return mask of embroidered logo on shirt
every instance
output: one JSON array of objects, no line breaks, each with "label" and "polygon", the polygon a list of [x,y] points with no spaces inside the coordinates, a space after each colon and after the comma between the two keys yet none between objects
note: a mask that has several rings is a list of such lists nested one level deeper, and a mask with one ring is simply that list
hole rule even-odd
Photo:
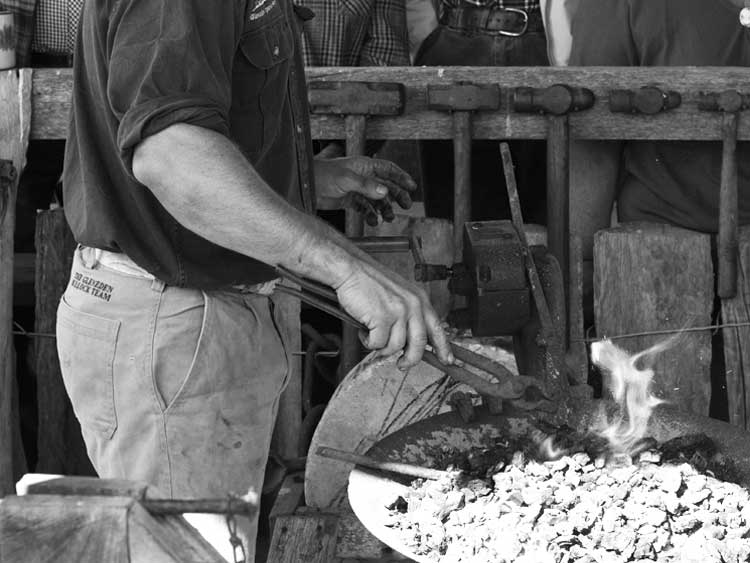
[{"label": "embroidered logo on shirt", "polygon": [[71,281],[71,286],[76,289],[108,302],[111,300],[112,293],[114,289],[113,286],[104,283],[91,277],[85,276],[79,272],[75,272]]},{"label": "embroidered logo on shirt", "polygon": [[256,1],[248,16],[249,21],[255,21],[269,13],[276,4],[278,0],[256,0]]}]

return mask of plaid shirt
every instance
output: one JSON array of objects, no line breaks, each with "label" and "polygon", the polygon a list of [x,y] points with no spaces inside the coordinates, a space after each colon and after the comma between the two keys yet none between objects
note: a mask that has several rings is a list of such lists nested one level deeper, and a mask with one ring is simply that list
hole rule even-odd
[{"label": "plaid shirt", "polygon": [[315,13],[315,17],[304,24],[303,45],[304,60],[307,66],[404,66],[409,65],[408,43],[404,0],[294,0],[297,4],[307,7]]},{"label": "plaid shirt", "polygon": [[70,54],[74,51],[78,25],[83,5],[83,0],[37,0],[37,9],[32,47],[34,53],[46,53],[59,55]]},{"label": "plaid shirt", "polygon": [[34,29],[34,23],[36,0],[3,0],[0,4],[0,8],[11,11],[14,15],[14,23],[16,38],[16,63],[18,67],[27,67],[31,66],[31,45]]},{"label": "plaid shirt", "polygon": [[496,0],[495,4],[499,7],[504,8],[515,8],[524,9],[528,11],[534,10],[538,10],[540,7],[540,0]]}]

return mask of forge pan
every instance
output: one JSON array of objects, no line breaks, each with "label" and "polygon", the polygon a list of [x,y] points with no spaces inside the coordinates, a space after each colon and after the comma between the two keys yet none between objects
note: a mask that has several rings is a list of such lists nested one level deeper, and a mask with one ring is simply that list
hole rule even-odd
[{"label": "forge pan", "polygon": [[[494,416],[478,408],[477,421],[465,424],[455,413],[440,414],[403,428],[383,438],[369,450],[368,455],[376,459],[409,463],[424,466],[434,466],[433,453],[438,452],[440,446],[449,446],[464,450],[485,445],[498,437],[510,438],[524,436],[538,417],[530,413],[509,409],[500,416]],[[398,534],[387,527],[388,513],[386,506],[394,501],[405,488],[410,479],[356,467],[350,474],[348,484],[349,503],[362,524],[377,538],[396,551],[420,563],[437,561],[419,555],[398,540]],[[666,405],[659,405],[651,418],[647,435],[654,437],[660,442],[693,433],[704,433],[714,440],[719,452],[736,462],[739,475],[746,488],[750,482],[750,434],[720,421],[680,412]],[[601,408],[608,409],[612,406],[600,400],[577,400],[573,407],[562,409],[556,421],[581,431],[590,428],[596,414]]]}]

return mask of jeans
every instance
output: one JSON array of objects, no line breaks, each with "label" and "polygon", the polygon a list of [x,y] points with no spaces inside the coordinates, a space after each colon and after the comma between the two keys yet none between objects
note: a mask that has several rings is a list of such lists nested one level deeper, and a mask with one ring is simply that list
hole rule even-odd
[{"label": "jeans", "polygon": [[[417,53],[415,65],[436,66],[549,66],[545,34],[541,31],[529,31],[518,37],[462,32],[439,25],[425,40]],[[473,141],[472,146],[472,220],[504,219],[511,217],[497,141]],[[515,141],[510,144],[525,222],[546,224],[546,143],[542,141]],[[445,141],[424,141],[423,148],[425,206],[429,217],[453,218],[453,154],[452,143]],[[477,82],[483,82],[479,76]]]},{"label": "jeans", "polygon": [[[106,267],[94,257],[93,249],[79,247],[75,254],[70,281],[58,308],[57,341],[64,383],[81,426],[89,456],[100,477],[128,479],[150,483],[149,494],[174,498],[225,498],[229,494],[243,495],[251,490],[260,495],[280,395],[287,381],[289,361],[268,297],[225,291],[205,291],[167,286],[160,281]],[[222,516],[200,515],[190,520],[224,556],[232,554]],[[244,536],[247,561],[253,561],[257,517],[238,522]]]}]

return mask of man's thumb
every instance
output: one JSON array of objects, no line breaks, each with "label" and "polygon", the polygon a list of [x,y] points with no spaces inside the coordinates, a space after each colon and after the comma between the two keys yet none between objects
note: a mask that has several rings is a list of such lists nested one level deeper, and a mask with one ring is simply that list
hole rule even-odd
[{"label": "man's thumb", "polygon": [[370,178],[366,178],[364,181],[357,185],[354,185],[352,190],[365,196],[366,198],[375,200],[382,199],[388,195],[389,191],[387,187]]}]

